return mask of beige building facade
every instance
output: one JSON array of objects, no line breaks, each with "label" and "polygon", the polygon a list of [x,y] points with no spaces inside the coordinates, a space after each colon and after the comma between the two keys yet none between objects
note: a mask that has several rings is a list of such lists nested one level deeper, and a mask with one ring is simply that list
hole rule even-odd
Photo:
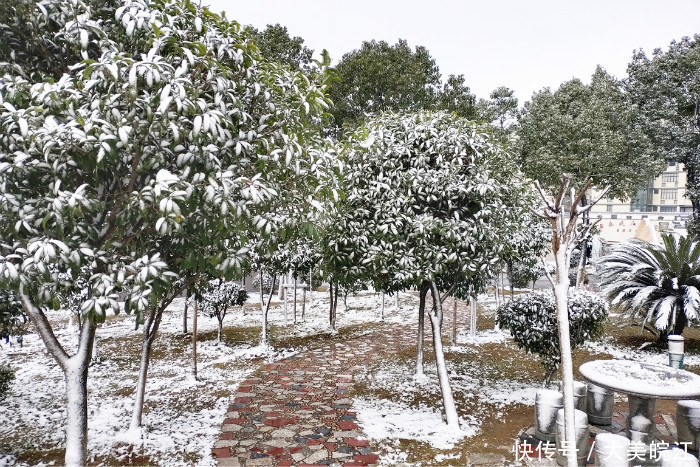
[{"label": "beige building facade", "polygon": [[689,200],[685,195],[687,175],[682,164],[672,162],[663,173],[649,182],[638,190],[637,195],[633,200],[624,202],[612,199],[602,199],[591,209],[591,220],[601,217],[597,224],[599,233],[606,241],[613,242],[625,241],[633,238],[641,219],[647,218],[658,232],[674,230],[685,233],[685,222],[692,213],[692,206]]}]

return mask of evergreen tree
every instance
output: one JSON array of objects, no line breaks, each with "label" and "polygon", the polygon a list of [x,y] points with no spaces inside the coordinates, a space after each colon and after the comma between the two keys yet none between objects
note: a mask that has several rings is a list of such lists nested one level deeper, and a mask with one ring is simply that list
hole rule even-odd
[{"label": "evergreen tree", "polygon": [[[51,355],[64,371],[67,388],[66,465],[84,465],[87,452],[87,377],[95,328],[109,312],[119,313],[118,291],[127,293],[123,310],[134,314],[143,334],[140,370],[131,427],[140,430],[150,352],[163,312],[173,298],[201,278],[230,277],[247,261],[245,245],[250,231],[268,235],[282,228],[274,222],[282,188],[297,187],[285,196],[290,202],[308,204],[324,193],[325,168],[329,159],[316,131],[309,129],[327,107],[323,77],[308,79],[282,65],[266,61],[236,22],[229,22],[187,0],[159,1],[46,0],[42,2],[22,1],[0,11],[2,37],[0,49],[0,269],[0,287],[15,290]],[[82,324],[77,352],[64,348],[56,338],[44,309],[59,306],[59,297],[68,287],[57,275],[71,271],[75,277],[82,266],[88,267],[87,284],[92,294],[80,305]]]}]

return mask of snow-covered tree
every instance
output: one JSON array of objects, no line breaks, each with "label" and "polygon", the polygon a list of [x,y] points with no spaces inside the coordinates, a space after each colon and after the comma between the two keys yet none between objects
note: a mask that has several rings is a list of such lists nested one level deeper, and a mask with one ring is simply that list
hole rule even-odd
[{"label": "snow-covered tree", "polygon": [[[519,224],[520,228],[515,231],[512,235],[505,239],[505,250],[503,256],[510,285],[512,298],[514,287],[523,285],[516,285],[516,271],[524,273],[526,281],[531,282],[544,275],[543,259],[550,247],[552,234],[551,229],[547,222],[528,211],[512,210],[511,215],[511,221]],[[523,206],[537,206],[536,198],[537,194],[534,190],[528,190],[520,199],[509,204],[519,203]]]},{"label": "snow-covered tree", "polygon": [[506,214],[509,210],[502,200],[518,199],[511,191],[521,189],[514,177],[516,172],[506,155],[483,128],[448,113],[417,113],[405,115],[386,114],[369,120],[366,126],[350,137],[343,186],[346,199],[331,223],[335,231],[326,237],[326,266],[332,263],[335,271],[342,271],[349,278],[364,278],[374,284],[376,290],[390,292],[414,287],[420,290],[419,321],[424,313],[427,293],[432,293],[434,307],[429,314],[439,378],[448,426],[457,426],[458,420],[445,364],[441,341],[442,301],[456,291],[466,292],[470,283],[480,284],[480,278],[492,274],[503,247],[503,241],[517,225],[508,221]]},{"label": "snow-covered tree", "polygon": [[[230,278],[244,261],[247,232],[256,229],[264,234],[276,231],[271,206],[281,187],[297,185],[295,179],[304,180],[305,191],[289,196],[294,202],[307,203],[324,190],[326,150],[316,150],[319,132],[306,129],[328,106],[323,83],[262,59],[241,27],[187,1],[124,0],[107,3],[95,0],[21,1],[4,10],[0,58],[0,273],[0,285],[17,291],[23,306],[50,352],[64,372],[67,388],[66,465],[82,465],[86,459],[88,366],[96,325],[110,312],[121,312],[117,291],[126,290],[125,312],[134,313],[144,335],[132,428],[140,427],[150,351],[165,307],[200,276]],[[64,286],[49,266],[62,271],[91,267],[87,281],[92,295],[81,305],[82,325],[77,352],[73,353],[58,342],[42,309],[51,305]],[[20,44],[15,50],[4,44]]]},{"label": "snow-covered tree", "polygon": [[638,241],[621,243],[614,246],[609,255],[603,257],[598,264],[598,269],[602,292],[606,295],[612,306],[616,306],[619,310],[635,317],[643,317],[643,326],[649,324],[658,331],[659,339],[664,342],[669,334],[681,334],[687,325],[700,323],[700,242],[691,237],[682,237],[678,239],[671,235],[663,234],[661,245]]},{"label": "snow-covered tree", "polygon": [[243,305],[247,299],[247,293],[243,286],[233,281],[225,281],[220,278],[209,281],[208,287],[202,297],[200,311],[204,313],[216,318],[218,322],[217,343],[221,343],[221,338],[223,322],[229,307]]},{"label": "snow-covered tree", "polygon": [[652,141],[652,153],[661,161],[671,160],[684,164],[687,175],[686,194],[693,208],[693,216],[688,225],[689,234],[697,236],[700,232],[700,72],[700,34],[696,34],[692,37],[684,37],[677,41],[673,40],[668,47],[654,49],[650,57],[642,50],[636,50],[627,68],[628,77],[625,86],[631,101],[640,109],[641,118],[637,125]]}]

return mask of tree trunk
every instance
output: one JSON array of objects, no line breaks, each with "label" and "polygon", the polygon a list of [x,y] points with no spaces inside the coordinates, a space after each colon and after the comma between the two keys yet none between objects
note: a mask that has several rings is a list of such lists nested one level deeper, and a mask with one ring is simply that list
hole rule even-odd
[{"label": "tree trunk", "polygon": [[306,287],[303,287],[302,290],[302,307],[301,318],[303,322],[305,319],[306,298]]},{"label": "tree trunk", "polygon": [[386,293],[382,292],[381,297],[381,321],[384,321],[385,301],[385,294]]},{"label": "tree trunk", "polygon": [[329,323],[331,330],[335,331],[336,329],[337,310],[338,292],[338,285],[336,282],[334,288],[334,280],[329,281],[330,304]]},{"label": "tree trunk", "polygon": [[[575,419],[573,389],[573,367],[570,340],[570,332],[568,314],[569,265],[566,248],[560,248],[555,252],[556,268],[556,283],[554,287],[554,293],[557,315],[562,371],[562,384],[564,399],[565,431],[565,438],[570,441],[571,447],[575,441],[575,428],[574,423]],[[576,467],[577,460],[575,455],[568,455],[568,467]]]},{"label": "tree trunk", "polygon": [[92,363],[96,363],[99,361],[98,344],[98,339],[96,335],[95,335],[93,339],[92,352],[91,359],[90,361],[92,365]]},{"label": "tree trunk", "polygon": [[313,304],[313,290],[314,290],[312,282],[313,276],[313,271],[312,269],[309,273],[309,306],[310,310]]},{"label": "tree trunk", "polygon": [[[133,432],[141,430],[142,424],[143,407],[145,398],[145,389],[150,361],[150,353],[162,316],[163,311],[165,307],[163,306],[149,312],[149,316],[146,322],[143,326],[141,357],[138,380],[136,388],[134,407],[132,413],[132,418],[129,430]],[[195,305],[195,315],[197,313]]]},{"label": "tree trunk", "polygon": [[[476,297],[470,295],[470,333],[473,340],[476,336],[477,318],[477,308]],[[473,288],[472,291],[473,294]]]},{"label": "tree trunk", "polygon": [[442,395],[446,418],[447,425],[458,429],[459,425],[458,416],[448,375],[445,362],[441,339],[441,329],[440,325],[443,313],[440,297],[436,284],[432,281],[431,285],[433,301],[433,312],[429,314],[433,338],[433,344],[435,353],[438,376]]},{"label": "tree trunk", "polygon": [[94,338],[96,327],[92,321],[86,318],[79,322],[80,326],[79,343],[76,353],[70,357],[65,351],[54,334],[50,323],[42,311],[34,305],[32,298],[24,292],[24,287],[20,285],[19,294],[22,306],[37,330],[48,351],[56,361],[63,371],[66,388],[66,447],[64,461],[65,465],[73,467],[86,465],[87,455],[88,424],[87,413],[87,382]]},{"label": "tree trunk", "polygon": [[193,317],[193,331],[192,336],[193,356],[192,367],[193,373],[193,377],[197,380],[197,326],[198,308],[198,304],[195,300],[194,306]]},{"label": "tree trunk", "polygon": [[183,319],[182,323],[183,327],[183,334],[186,335],[188,331],[187,326],[188,308],[190,295],[190,291],[188,290],[186,294],[185,304],[183,312]]},{"label": "tree trunk", "polygon": [[[587,264],[588,236],[584,236],[579,243],[579,248],[581,253],[577,269],[576,288],[580,288],[583,287],[585,279],[585,273],[584,271]],[[582,212],[582,224],[587,227],[590,223],[589,211]],[[584,194],[581,199],[581,204],[586,206],[587,202],[586,194]]]},{"label": "tree trunk", "polygon": [[295,276],[294,281],[294,286],[293,305],[294,321],[296,324],[297,320],[297,279]]},{"label": "tree trunk", "polygon": [[455,345],[457,344],[457,306],[458,306],[456,297],[453,297],[453,331],[453,336],[452,340]]},{"label": "tree trunk", "polygon": [[[264,295],[261,287],[260,295],[262,316],[262,324],[261,341],[261,345],[266,345],[268,340],[267,336],[268,318],[268,314],[271,303],[271,299],[274,291],[276,281],[276,277],[274,274],[272,277],[272,282],[269,293],[267,303],[265,303],[264,299]],[[262,282],[262,269],[260,274],[261,284]]]},{"label": "tree trunk", "polygon": [[[278,295],[279,299],[284,300],[286,304],[286,290],[284,289],[284,285],[286,282],[286,276],[282,276],[280,282],[279,286]],[[262,288],[262,270],[261,273],[261,294],[263,293]]]},{"label": "tree trunk", "polygon": [[424,367],[423,363],[424,351],[423,347],[424,335],[424,322],[426,298],[429,286],[427,282],[422,282],[419,292],[419,302],[418,325],[417,348],[416,371],[416,376],[424,376]]},{"label": "tree trunk", "polygon": [[217,316],[218,325],[217,336],[217,344],[220,344],[221,342],[222,329],[223,321],[223,317],[224,319],[223,315],[220,320]]},{"label": "tree trunk", "polygon": [[513,261],[509,259],[506,263],[507,267],[507,276],[509,281],[510,293],[510,298],[512,301],[514,293],[513,276]]}]

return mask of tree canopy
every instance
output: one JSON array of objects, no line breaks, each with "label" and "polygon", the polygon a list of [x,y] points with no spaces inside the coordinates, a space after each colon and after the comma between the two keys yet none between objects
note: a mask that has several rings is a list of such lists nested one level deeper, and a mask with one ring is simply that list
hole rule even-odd
[{"label": "tree canopy", "polygon": [[426,108],[433,104],[440,79],[439,69],[434,59],[425,47],[419,46],[413,50],[403,38],[396,45],[391,45],[384,41],[373,41],[363,42],[361,48],[345,54],[336,67],[341,79],[330,86],[329,94],[335,105],[333,113],[337,125],[342,127],[346,122],[353,124],[357,123],[367,114],[374,114],[386,111],[413,111]]},{"label": "tree canopy", "polygon": [[441,77],[437,63],[425,47],[417,46],[414,51],[403,38],[398,43],[391,45],[384,41],[375,41],[363,42],[361,48],[344,55],[336,67],[339,79],[331,84],[329,94],[335,105],[333,112],[335,124],[341,127],[345,125],[356,126],[366,117],[388,111],[395,112],[414,112],[420,110],[443,110],[454,112],[461,117],[476,119],[476,99],[466,84],[463,75],[450,75],[445,82],[441,82]]},{"label": "tree canopy", "polygon": [[674,41],[669,45],[668,50],[656,49],[651,57],[647,57],[643,50],[635,51],[632,60],[627,69],[629,77],[626,83],[626,88],[632,100],[642,113],[641,126],[652,142],[651,148],[657,159],[677,161],[684,164],[688,176],[686,193],[692,203],[696,230],[700,208],[700,72],[700,35],[696,35],[692,38],[685,37],[679,41]]},{"label": "tree canopy", "polygon": [[260,31],[254,27],[250,27],[250,34],[258,46],[261,54],[266,60],[279,62],[288,66],[293,70],[303,69],[308,71],[312,64],[313,50],[304,45],[304,39],[298,36],[291,37],[288,32],[287,27],[279,24],[268,25],[264,30]]},{"label": "tree canopy", "polygon": [[623,199],[633,196],[640,185],[659,173],[665,168],[665,161],[652,153],[649,139],[638,126],[639,114],[630,102],[621,83],[599,67],[592,76],[591,83],[587,85],[576,79],[563,83],[555,92],[545,89],[534,95],[531,101],[526,103],[519,121],[518,136],[520,161],[524,172],[531,178],[539,180],[542,186],[553,191],[559,184],[561,174],[568,174],[572,186],[582,186],[590,177],[599,188],[611,185],[609,197]]}]

